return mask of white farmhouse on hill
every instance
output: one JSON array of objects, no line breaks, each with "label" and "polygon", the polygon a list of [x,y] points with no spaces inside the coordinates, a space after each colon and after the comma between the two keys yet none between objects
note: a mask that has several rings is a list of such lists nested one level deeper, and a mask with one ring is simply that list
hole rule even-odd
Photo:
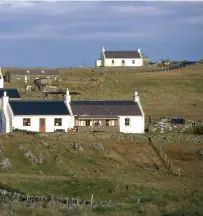
[{"label": "white farmhouse on hill", "polygon": [[149,60],[146,56],[142,54],[140,49],[139,49],[136,51],[106,51],[104,47],[103,46],[100,57],[96,62],[96,67],[137,67],[145,65]]}]

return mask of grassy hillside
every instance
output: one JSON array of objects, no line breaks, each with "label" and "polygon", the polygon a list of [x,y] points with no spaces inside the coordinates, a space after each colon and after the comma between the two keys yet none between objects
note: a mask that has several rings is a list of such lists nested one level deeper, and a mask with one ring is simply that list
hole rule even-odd
[{"label": "grassy hillside", "polygon": [[[100,73],[92,72],[87,68],[80,68],[58,69],[64,81],[60,85],[63,89],[68,88],[72,91],[76,91],[82,94],[78,97],[92,99],[132,99],[135,90],[138,90],[140,95],[141,99],[146,115],[158,116],[173,115],[182,115],[189,118],[203,120],[202,112],[203,104],[203,64],[196,64],[191,67],[161,72],[139,72],[133,73],[126,71],[118,71],[118,73]],[[22,87],[22,83],[14,82],[10,84],[6,83],[6,87]]]},{"label": "grassy hillside", "polygon": [[[145,216],[178,215],[202,215],[203,195],[202,197],[203,167],[201,149],[203,149],[203,137],[184,134],[173,134],[154,135],[154,139],[157,144],[161,145],[173,164],[182,169],[180,177],[171,175],[148,144],[146,136],[98,134],[39,134],[33,135],[18,133],[0,134],[0,163],[1,167],[0,178],[1,187],[6,187],[19,190],[26,193],[32,193],[40,195],[57,195],[89,199],[94,193],[94,200],[100,200],[111,201],[112,206],[91,208],[83,206],[75,208],[57,204],[44,206],[44,204],[30,208],[25,204],[11,203],[3,206],[2,214],[9,215],[48,215],[106,215],[110,216],[121,215]],[[182,115],[191,119],[203,120],[202,110],[203,106],[203,64],[197,64],[187,68],[161,72],[155,72],[125,71],[119,70],[112,73],[91,72],[89,68],[78,68],[58,69],[64,81],[60,85],[63,89],[68,88],[72,91],[80,92],[81,96],[73,96],[73,98],[100,99],[131,99],[135,90],[139,92],[146,115],[158,116],[169,115]],[[17,87],[24,98],[31,98],[39,96],[39,92],[24,94],[23,90],[24,84],[19,81],[4,84],[7,87]],[[147,201],[139,204],[138,199]]]},{"label": "grassy hillside", "polygon": [[[39,195],[55,195],[73,197],[79,197],[79,199],[89,199],[93,193],[95,200],[102,201],[111,201],[112,205],[110,207],[90,208],[83,207],[72,210],[67,206],[55,205],[55,208],[31,209],[38,215],[44,215],[48,212],[53,215],[57,211],[59,211],[58,215],[67,215],[68,210],[73,212],[69,215],[110,215],[160,215],[164,213],[171,213],[168,215],[181,215],[177,212],[189,212],[192,216],[196,211],[201,213],[199,206],[203,201],[202,193],[203,179],[202,169],[203,165],[201,159],[198,154],[203,147],[203,136],[198,138],[201,144],[193,144],[194,137],[183,135],[179,138],[174,136],[173,143],[164,145],[164,149],[171,159],[174,165],[179,167],[183,170],[180,177],[171,175],[148,144],[146,136],[125,135],[123,138],[118,135],[100,134],[77,134],[73,135],[63,134],[39,134],[33,135],[23,134],[18,132],[4,135],[0,135],[1,144],[0,148],[1,152],[1,170],[0,177],[2,186],[6,186],[27,193],[31,193]],[[13,203],[12,208],[14,213],[19,213],[16,215],[26,215],[30,210],[22,204],[15,206]],[[9,160],[11,167],[3,169],[2,161],[6,158],[10,159]],[[164,137],[171,137],[164,134],[156,144],[163,144]],[[4,205],[4,211],[8,211],[9,205]],[[143,200],[141,204],[136,204],[138,199]],[[191,192],[195,194],[195,199],[191,196]],[[80,148],[74,147],[79,144]],[[150,213],[154,210],[154,214]]]}]

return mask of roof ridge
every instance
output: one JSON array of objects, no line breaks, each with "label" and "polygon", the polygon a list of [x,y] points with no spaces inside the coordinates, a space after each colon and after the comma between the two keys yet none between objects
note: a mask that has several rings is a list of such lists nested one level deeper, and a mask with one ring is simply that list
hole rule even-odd
[{"label": "roof ridge", "polygon": [[114,100],[110,99],[98,100],[99,99],[91,100],[87,100],[89,99],[85,100],[73,100],[70,102],[75,101],[73,102],[78,101],[133,101],[135,100],[130,100],[126,99],[122,100],[124,99],[112,99]]},{"label": "roof ridge", "polygon": [[63,102],[66,103],[62,100],[48,100],[44,99],[46,100],[13,100],[10,102]]},{"label": "roof ridge", "polygon": [[0,88],[0,91],[2,89],[6,90],[10,89],[14,89],[17,90],[17,88]]}]

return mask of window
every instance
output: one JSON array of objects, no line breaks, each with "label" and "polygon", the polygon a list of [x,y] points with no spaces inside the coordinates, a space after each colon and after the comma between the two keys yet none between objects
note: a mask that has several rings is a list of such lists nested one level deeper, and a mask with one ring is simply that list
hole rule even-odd
[{"label": "window", "polygon": [[125,64],[125,60],[122,60],[122,64]]},{"label": "window", "polygon": [[54,126],[62,126],[62,118],[55,118],[54,121]]},{"label": "window", "polygon": [[86,120],[86,126],[90,126],[90,124],[91,120]]},{"label": "window", "polygon": [[132,64],[135,64],[135,60],[132,60]]},{"label": "window", "polygon": [[114,64],[114,60],[112,60],[112,64]]},{"label": "window", "polygon": [[31,119],[29,118],[23,118],[23,126],[30,126],[31,124]]},{"label": "window", "polygon": [[125,118],[125,126],[130,126],[130,119],[129,118]]},{"label": "window", "polygon": [[107,118],[106,122],[106,126],[109,126],[109,120]]}]

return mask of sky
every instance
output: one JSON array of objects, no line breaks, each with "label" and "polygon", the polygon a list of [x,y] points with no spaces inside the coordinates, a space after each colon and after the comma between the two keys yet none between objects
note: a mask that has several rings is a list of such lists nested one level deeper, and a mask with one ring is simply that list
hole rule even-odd
[{"label": "sky", "polygon": [[0,1],[0,66],[5,67],[66,67],[93,66],[100,55],[102,46],[107,50],[135,50],[139,47],[142,53],[150,58],[151,61],[158,61],[162,58],[168,58],[171,60],[189,60],[194,61],[203,58],[203,2],[163,1],[128,1],[119,2],[113,1],[89,1],[73,2],[74,1],[39,2],[23,1],[19,2],[10,0],[7,2]]}]

